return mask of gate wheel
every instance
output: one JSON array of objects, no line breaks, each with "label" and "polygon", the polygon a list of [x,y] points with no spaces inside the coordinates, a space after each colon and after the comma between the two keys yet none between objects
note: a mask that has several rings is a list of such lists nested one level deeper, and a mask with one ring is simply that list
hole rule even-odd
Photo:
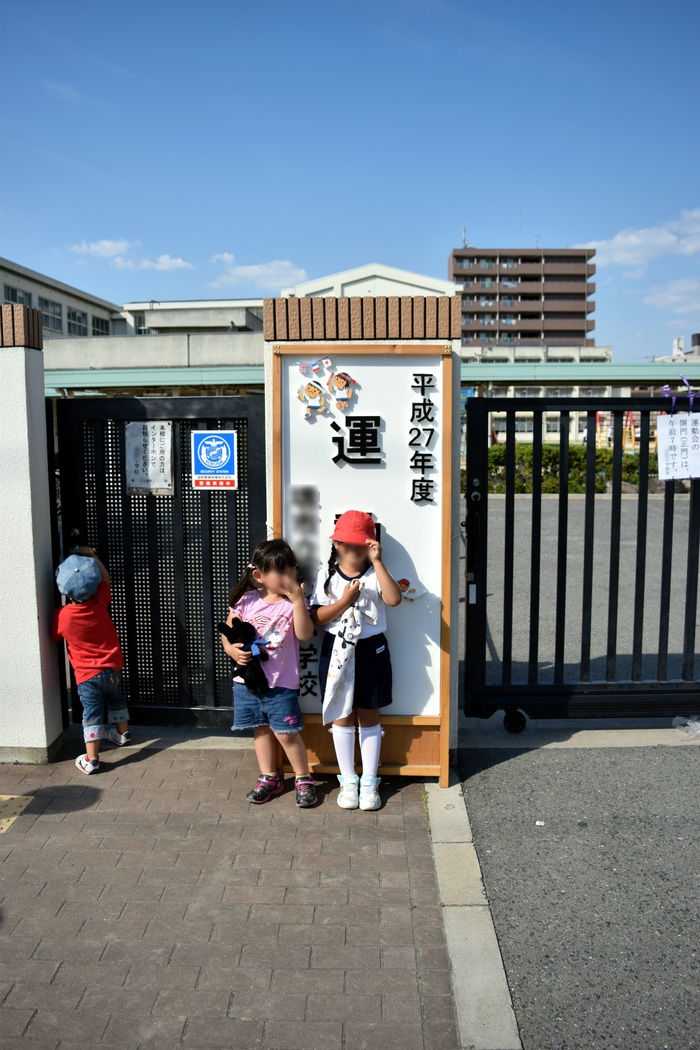
[{"label": "gate wheel", "polygon": [[519,733],[523,731],[526,725],[526,716],[516,709],[509,709],[505,711],[503,722],[504,728],[511,733]]}]

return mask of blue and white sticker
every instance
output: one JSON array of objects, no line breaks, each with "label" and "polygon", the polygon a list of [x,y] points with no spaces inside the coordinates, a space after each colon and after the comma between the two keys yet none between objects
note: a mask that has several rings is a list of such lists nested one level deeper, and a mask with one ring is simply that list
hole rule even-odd
[{"label": "blue and white sticker", "polygon": [[238,488],[237,453],[237,436],[235,430],[192,430],[191,437],[192,482],[193,488],[224,488],[233,489]]}]

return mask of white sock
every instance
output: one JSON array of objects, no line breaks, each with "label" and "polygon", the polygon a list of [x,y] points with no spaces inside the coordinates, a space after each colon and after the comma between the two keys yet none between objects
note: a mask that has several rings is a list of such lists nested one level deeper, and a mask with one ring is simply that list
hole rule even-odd
[{"label": "white sock", "polygon": [[381,724],[369,727],[359,726],[359,735],[362,760],[362,776],[376,777],[378,768],[381,744],[383,733]]},{"label": "white sock", "polygon": [[339,768],[342,776],[351,776],[355,775],[354,761],[355,741],[355,726],[341,726],[333,725],[332,730],[333,740]]}]

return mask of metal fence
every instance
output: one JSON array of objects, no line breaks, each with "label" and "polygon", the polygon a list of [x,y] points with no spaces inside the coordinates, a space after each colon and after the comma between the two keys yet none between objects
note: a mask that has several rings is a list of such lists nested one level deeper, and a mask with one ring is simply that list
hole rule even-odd
[{"label": "metal fence", "polygon": [[[70,399],[57,402],[58,462],[61,496],[61,557],[76,543],[93,546],[110,571],[113,600],[111,611],[125,655],[124,689],[135,721],[148,724],[230,725],[232,705],[230,663],[220,644],[216,623],[227,614],[229,592],[256,543],[265,538],[264,398],[251,397],[96,399]],[[125,481],[125,422],[157,420],[172,421],[174,493],[166,496],[127,493]],[[191,429],[234,429],[237,433],[240,481],[237,490],[220,491],[194,490],[190,481]],[[73,718],[78,718],[79,702],[73,688]]]},{"label": "metal fence", "polygon": [[[699,661],[695,653],[700,535],[700,481],[659,483],[649,470],[655,454],[654,419],[670,406],[665,399],[471,399],[467,402],[466,497],[467,507],[465,713],[485,717],[504,707],[507,727],[517,732],[525,724],[519,709],[535,717],[690,714],[700,709]],[[586,446],[571,446],[570,415],[586,411]],[[526,447],[516,441],[516,419],[532,421],[531,437]],[[493,412],[505,419],[505,445],[493,445]],[[547,443],[546,421],[556,415],[560,424],[554,442]],[[600,416],[604,412],[613,432],[600,442]],[[632,411],[636,423],[632,450],[626,432]]]}]

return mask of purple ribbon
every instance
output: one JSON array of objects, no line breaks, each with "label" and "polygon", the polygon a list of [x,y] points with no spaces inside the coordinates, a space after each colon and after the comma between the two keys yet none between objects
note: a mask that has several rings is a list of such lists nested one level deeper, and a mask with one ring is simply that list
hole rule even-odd
[{"label": "purple ribbon", "polygon": [[[671,415],[673,415],[677,398],[671,392],[670,385],[666,384],[661,387],[661,395],[666,398],[671,398]],[[691,390],[688,380],[684,377],[682,373],[678,373],[680,378],[687,388],[688,394],[683,396],[688,396],[689,400],[689,412],[693,412],[693,406],[695,394]]]},{"label": "purple ribbon", "polygon": [[666,398],[671,398],[671,414],[672,416],[675,410],[676,397],[671,393],[670,386],[666,384],[662,386],[661,391],[662,396]]},{"label": "purple ribbon", "polygon": [[677,373],[685,385],[688,391],[689,405],[689,412],[692,412],[693,408],[694,396],[695,396],[691,391],[690,385],[688,381],[681,373]]}]

